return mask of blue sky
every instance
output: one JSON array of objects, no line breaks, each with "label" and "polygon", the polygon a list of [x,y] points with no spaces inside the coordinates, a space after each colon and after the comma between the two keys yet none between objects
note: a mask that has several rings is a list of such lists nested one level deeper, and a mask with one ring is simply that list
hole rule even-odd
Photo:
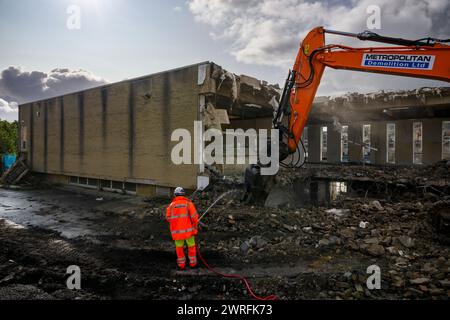
[{"label": "blue sky", "polygon": [[[414,39],[430,36],[445,38],[450,38],[450,1],[444,0],[242,0],[0,0],[0,112],[0,118],[14,119],[17,113],[17,104],[87,88],[107,82],[114,82],[205,61],[212,61],[239,75],[244,74],[282,85],[297,53],[301,39],[314,27],[322,25],[330,29],[359,33],[367,29],[368,7],[375,5],[380,8],[381,28],[373,31],[384,35]],[[319,89],[319,95],[339,95],[348,92],[372,92],[382,90],[394,90],[413,89],[425,86],[448,86],[444,82],[327,69]],[[71,30],[67,28],[68,13],[66,8],[75,4],[81,8],[81,30]],[[327,43],[367,46],[373,45],[329,35]]]},{"label": "blue sky", "polygon": [[[278,68],[237,63],[228,52],[228,47],[210,37],[208,27],[195,21],[184,0],[155,1],[141,0],[86,0],[82,1],[56,0],[0,0],[0,36],[2,43],[7,45],[0,53],[0,70],[5,69],[10,66],[20,66],[28,70],[49,71],[57,67],[65,67],[73,69],[84,68],[110,81],[116,81],[190,64],[208,60],[214,61],[238,73],[266,75],[274,80],[273,73],[278,73],[278,78],[286,73]],[[81,6],[81,30],[68,30],[65,25],[68,18],[66,10],[72,2]]]}]

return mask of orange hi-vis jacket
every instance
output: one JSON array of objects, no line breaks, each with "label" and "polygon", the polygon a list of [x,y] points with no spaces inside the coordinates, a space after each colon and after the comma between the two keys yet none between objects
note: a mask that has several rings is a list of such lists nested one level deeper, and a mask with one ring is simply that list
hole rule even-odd
[{"label": "orange hi-vis jacket", "polygon": [[171,235],[173,240],[184,240],[189,238],[197,234],[197,230],[198,222],[199,217],[196,209],[193,203],[189,199],[179,196],[174,198],[172,202],[166,210],[166,219],[170,224]]}]

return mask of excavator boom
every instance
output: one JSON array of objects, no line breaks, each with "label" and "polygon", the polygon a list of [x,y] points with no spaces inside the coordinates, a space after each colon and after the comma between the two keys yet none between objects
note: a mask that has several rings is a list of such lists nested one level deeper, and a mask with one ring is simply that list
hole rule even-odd
[{"label": "excavator boom", "polygon": [[[293,68],[288,77],[277,114],[274,119],[274,127],[281,130],[280,161],[297,151],[303,131],[307,123],[314,99],[324,71],[326,67],[338,69],[430,79],[450,82],[450,46],[443,43],[450,41],[431,38],[416,40],[410,40],[380,36],[368,31],[358,34],[327,30],[322,27],[317,27],[308,34],[302,43]],[[326,45],[325,40],[326,33],[352,37],[365,40],[391,44],[399,46],[355,48],[341,45]]]}]

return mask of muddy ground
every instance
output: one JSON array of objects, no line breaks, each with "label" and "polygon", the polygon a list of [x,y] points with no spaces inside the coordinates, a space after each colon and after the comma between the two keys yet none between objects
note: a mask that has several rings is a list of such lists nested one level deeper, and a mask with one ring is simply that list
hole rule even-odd
[{"label": "muddy ground", "polygon": [[[368,167],[328,167],[328,176],[341,171],[354,173],[365,169],[364,177],[369,177],[369,183],[349,182],[346,191],[324,204],[305,203],[303,208],[271,208],[239,203],[241,185],[225,180],[216,182],[212,189],[197,195],[195,200],[201,213],[222,191],[238,189],[223,199],[205,218],[200,233],[200,249],[207,262],[226,273],[236,272],[248,276],[256,293],[262,295],[275,294],[281,299],[450,299],[450,260],[448,239],[433,228],[431,216],[437,211],[450,212],[450,199],[444,186],[432,184],[423,189],[423,182],[402,173]],[[0,299],[248,299],[248,294],[239,280],[220,278],[204,269],[176,271],[175,252],[164,217],[165,199],[146,199],[91,190],[42,187],[0,188]],[[81,268],[81,290],[68,290],[66,269],[73,264]],[[381,289],[369,290],[367,286],[367,267],[377,265],[381,270]],[[316,179],[318,168],[309,168],[296,175],[296,179]],[[390,189],[375,188],[372,179],[383,185],[375,174],[389,176]],[[437,175],[442,178],[450,169],[443,164],[432,171],[445,170]],[[339,174],[349,181],[361,175]],[[415,190],[410,183],[417,184]]]}]

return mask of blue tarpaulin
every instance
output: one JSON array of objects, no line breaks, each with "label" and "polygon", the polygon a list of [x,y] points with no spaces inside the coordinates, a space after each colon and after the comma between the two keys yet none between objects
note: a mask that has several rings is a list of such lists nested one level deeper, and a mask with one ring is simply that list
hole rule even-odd
[{"label": "blue tarpaulin", "polygon": [[14,154],[4,154],[2,158],[2,162],[3,168],[5,171],[9,169],[16,161],[16,155]]}]

